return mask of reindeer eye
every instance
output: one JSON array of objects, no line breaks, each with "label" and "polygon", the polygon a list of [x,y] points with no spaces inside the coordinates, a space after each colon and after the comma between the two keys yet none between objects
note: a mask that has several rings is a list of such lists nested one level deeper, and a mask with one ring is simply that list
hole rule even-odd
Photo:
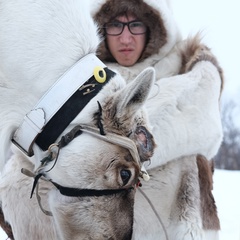
[{"label": "reindeer eye", "polygon": [[129,170],[124,170],[124,169],[120,171],[121,178],[123,182],[123,186],[127,184],[131,177],[131,171]]}]

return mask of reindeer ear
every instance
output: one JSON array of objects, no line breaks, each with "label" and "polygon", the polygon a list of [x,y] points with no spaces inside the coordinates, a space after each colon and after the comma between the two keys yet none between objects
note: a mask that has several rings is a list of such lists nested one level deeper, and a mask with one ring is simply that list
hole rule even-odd
[{"label": "reindeer ear", "polygon": [[131,83],[127,84],[125,88],[120,91],[118,96],[116,100],[117,100],[117,115],[121,115],[121,113],[126,113],[126,112],[134,114],[143,105],[146,100],[148,96],[152,86],[155,79],[155,70],[152,68],[147,68],[139,74]]}]

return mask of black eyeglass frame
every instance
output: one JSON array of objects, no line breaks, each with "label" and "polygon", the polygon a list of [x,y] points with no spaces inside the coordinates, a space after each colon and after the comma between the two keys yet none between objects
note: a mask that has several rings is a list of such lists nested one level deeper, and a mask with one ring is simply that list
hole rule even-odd
[{"label": "black eyeglass frame", "polygon": [[[136,20],[128,22],[115,21],[104,24],[104,27],[103,27],[106,34],[112,36],[116,36],[121,35],[124,30],[125,26],[127,26],[130,33],[134,35],[141,35],[146,33],[147,31],[147,27],[143,22]],[[120,32],[121,33],[115,34],[109,34],[107,31],[108,27],[106,26],[109,24],[117,24],[115,23],[120,24],[122,24],[122,28]],[[131,27],[130,25],[134,23],[141,23],[144,28],[145,26],[145,28],[144,32],[139,33],[135,33],[131,31]]]}]

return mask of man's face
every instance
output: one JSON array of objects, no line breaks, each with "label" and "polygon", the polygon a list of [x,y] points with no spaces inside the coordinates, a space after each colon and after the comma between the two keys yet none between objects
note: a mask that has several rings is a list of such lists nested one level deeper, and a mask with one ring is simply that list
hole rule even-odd
[{"label": "man's face", "polygon": [[[146,33],[135,35],[130,32],[128,28],[128,26],[124,26],[123,32],[119,35],[115,36],[109,35],[107,33],[106,38],[108,47],[112,55],[119,64],[123,66],[131,66],[135,64],[137,62],[141,55],[146,43]],[[120,16],[115,19],[115,20],[123,23],[130,22],[136,20],[135,16],[130,15],[126,16]]]}]

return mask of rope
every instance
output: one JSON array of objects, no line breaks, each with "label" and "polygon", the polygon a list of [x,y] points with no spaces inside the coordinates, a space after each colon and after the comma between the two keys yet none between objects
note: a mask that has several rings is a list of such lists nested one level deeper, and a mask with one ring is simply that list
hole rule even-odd
[{"label": "rope", "polygon": [[143,196],[147,201],[155,214],[164,232],[164,233],[166,240],[169,240],[167,232],[162,220],[159,215],[152,203],[151,201],[145,193],[139,188],[138,189]]},{"label": "rope", "polygon": [[[21,171],[23,174],[29,177],[31,177],[35,179],[34,181],[35,183],[33,185],[31,194],[30,198],[32,198],[33,192],[36,186],[36,196],[39,206],[43,213],[47,215],[48,216],[53,216],[52,212],[44,209],[44,207],[42,205],[41,200],[41,196],[39,194],[39,184],[38,180],[41,178],[45,181],[49,181],[49,180],[44,178],[44,176],[40,175],[42,174],[37,175],[29,170],[24,168],[22,168]],[[37,180],[36,179],[37,176]]]}]

